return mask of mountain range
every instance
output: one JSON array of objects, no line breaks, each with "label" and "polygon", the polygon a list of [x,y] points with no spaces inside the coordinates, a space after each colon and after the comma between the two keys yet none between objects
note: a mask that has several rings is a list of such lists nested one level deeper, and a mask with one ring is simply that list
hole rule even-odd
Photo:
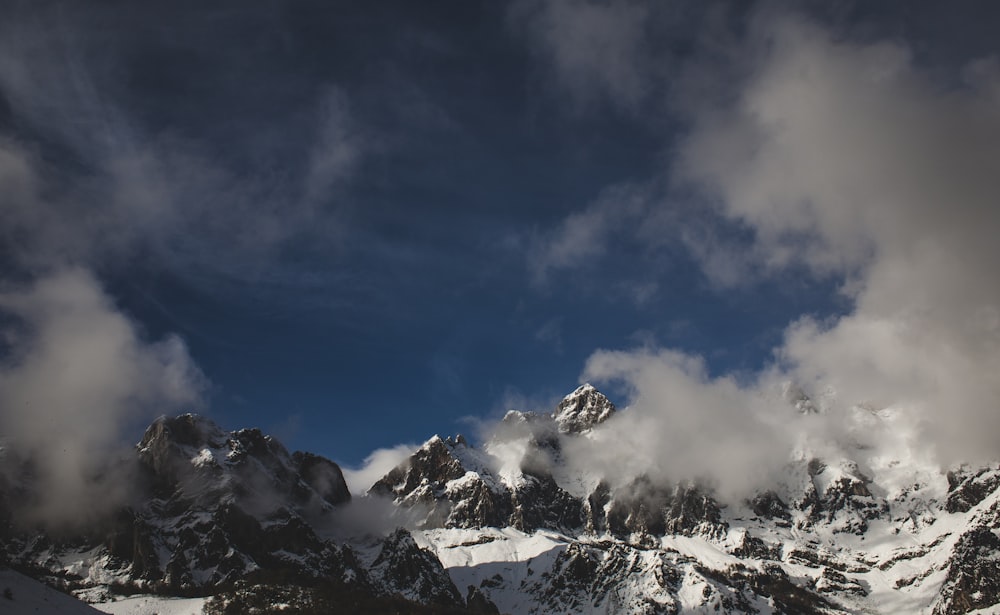
[{"label": "mountain range", "polygon": [[[1000,606],[1000,466],[963,466],[942,469],[913,458],[876,457],[859,445],[851,455],[795,450],[780,474],[741,497],[720,494],[708,478],[665,479],[669,472],[638,473],[623,479],[620,472],[583,471],[572,459],[582,444],[601,447],[604,430],[625,413],[594,387],[585,384],[566,396],[550,414],[511,410],[478,447],[461,436],[431,438],[363,493],[351,493],[337,464],[318,455],[288,451],[279,441],[254,428],[228,432],[206,418],[191,414],[156,419],[132,451],[117,460],[130,497],[109,516],[79,515],[86,523],[52,528],[31,518],[31,503],[40,497],[32,459],[0,448],[0,565],[99,606],[134,594],[202,598],[206,613],[291,612],[533,613],[786,613],[790,614],[903,613],[951,614],[992,612]],[[800,390],[789,386],[781,398],[791,422],[823,409]],[[889,430],[899,418],[892,408],[856,407],[858,415]]]}]

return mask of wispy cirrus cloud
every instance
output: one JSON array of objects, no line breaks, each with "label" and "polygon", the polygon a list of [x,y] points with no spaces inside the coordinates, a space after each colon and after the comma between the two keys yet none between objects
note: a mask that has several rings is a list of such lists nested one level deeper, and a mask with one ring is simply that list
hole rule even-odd
[{"label": "wispy cirrus cloud", "polygon": [[[342,187],[350,180],[366,152],[364,130],[354,117],[348,95],[333,83],[317,90],[311,102],[278,122],[310,124],[306,140],[289,154],[285,164],[275,165],[268,149],[281,147],[263,130],[249,129],[236,141],[232,131],[200,135],[148,118],[148,109],[137,107],[122,84],[124,78],[139,78],[129,60],[133,51],[149,52],[138,43],[131,28],[148,26],[143,21],[111,20],[111,36],[100,37],[90,25],[98,16],[66,10],[26,12],[5,22],[0,47],[0,88],[18,135],[8,143],[7,162],[17,156],[21,179],[16,197],[4,201],[3,233],[17,246],[12,255],[23,264],[35,266],[67,261],[103,267],[142,253],[182,274],[188,270],[238,279],[273,278],[293,237],[299,250],[305,237],[315,239],[314,245],[330,251],[342,238]],[[199,67],[191,66],[192,80]]]},{"label": "wispy cirrus cloud", "polygon": [[[301,121],[313,127],[289,164],[275,168],[267,151],[224,156],[218,152],[270,141],[250,133],[245,140],[226,142],[216,133],[199,134],[150,117],[150,105],[136,105],[124,83],[144,77],[132,61],[150,50],[137,39],[137,28],[147,27],[142,15],[93,13],[66,6],[13,11],[0,27],[0,96],[4,102],[0,144],[0,256],[5,266],[0,295],[3,343],[0,371],[0,434],[4,435],[10,470],[18,471],[17,459],[28,459],[38,471],[37,495],[21,511],[34,520],[56,525],[85,521],[80,510],[100,515],[128,501],[130,486],[117,458],[127,431],[159,414],[201,409],[207,381],[178,335],[150,339],[133,317],[118,306],[100,278],[145,267],[187,279],[248,283],[300,281],[326,272],[306,272],[286,264],[288,250],[334,250],[341,238],[340,197],[366,152],[348,95],[331,83],[298,111]],[[81,504],[67,509],[66,500]]]},{"label": "wispy cirrus cloud", "polygon": [[511,24],[515,31],[523,35],[542,60],[543,73],[554,80],[563,91],[569,94],[572,105],[580,109],[590,108],[601,102],[608,102],[617,107],[634,111],[647,95],[650,84],[645,74],[649,67],[644,65],[648,55],[642,52],[646,42],[646,26],[650,11],[647,4],[636,2],[591,2],[587,0],[565,0],[545,1],[523,0],[512,5],[509,14]]}]

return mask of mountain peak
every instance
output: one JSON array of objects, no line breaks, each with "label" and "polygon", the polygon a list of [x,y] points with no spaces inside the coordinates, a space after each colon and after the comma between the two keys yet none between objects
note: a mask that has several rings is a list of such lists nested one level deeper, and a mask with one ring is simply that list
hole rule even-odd
[{"label": "mountain peak", "polygon": [[604,395],[589,383],[585,383],[568,395],[561,401],[552,415],[562,433],[582,433],[605,421],[613,415],[616,411],[614,404]]},{"label": "mountain peak", "polygon": [[225,431],[209,418],[191,413],[187,413],[175,417],[161,416],[154,420],[146,430],[142,439],[138,445],[139,449],[145,449],[159,442],[172,442],[177,444],[196,447],[211,444],[215,446],[220,446],[219,442],[224,441],[227,435]]}]

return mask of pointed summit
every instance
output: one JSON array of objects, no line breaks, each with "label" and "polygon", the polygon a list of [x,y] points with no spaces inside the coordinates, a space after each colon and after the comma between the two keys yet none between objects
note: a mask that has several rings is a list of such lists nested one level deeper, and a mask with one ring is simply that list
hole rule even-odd
[{"label": "pointed summit", "polygon": [[552,415],[560,431],[564,433],[581,433],[589,430],[611,417],[616,411],[614,404],[604,395],[591,385],[587,383],[580,386],[561,401]]}]

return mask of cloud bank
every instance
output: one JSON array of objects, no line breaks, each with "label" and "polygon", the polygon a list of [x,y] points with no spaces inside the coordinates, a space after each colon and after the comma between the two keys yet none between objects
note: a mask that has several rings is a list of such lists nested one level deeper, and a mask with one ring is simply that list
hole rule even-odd
[{"label": "cloud bank", "polygon": [[33,520],[56,526],[90,521],[128,501],[130,485],[126,480],[128,469],[115,461],[113,453],[121,449],[122,426],[134,420],[198,406],[205,381],[180,338],[170,336],[158,341],[145,341],[133,323],[114,306],[92,275],[82,269],[68,269],[43,277],[29,286],[0,293],[0,307],[6,316],[1,338],[9,351],[0,366],[0,433],[4,438],[8,461],[26,460],[37,481],[24,512]]},{"label": "cloud bank", "polygon": [[731,106],[695,112],[694,125],[677,161],[677,180],[693,182],[715,198],[722,215],[753,230],[753,262],[773,273],[802,266],[815,275],[839,275],[855,309],[834,322],[818,322],[807,316],[789,326],[776,366],[807,386],[831,385],[845,403],[896,404],[912,409],[915,420],[927,421],[928,436],[946,461],[963,456],[979,459],[1000,454],[997,444],[983,434],[1000,427],[1000,385],[995,376],[1000,365],[1000,329],[997,324],[1000,290],[995,274],[1000,261],[1000,246],[993,233],[1000,225],[1000,106],[998,73],[993,62],[978,60],[970,63],[961,84],[941,83],[919,69],[906,46],[896,43],[855,43],[840,40],[808,22],[787,19],[758,27],[759,60]]},{"label": "cloud bank", "polygon": [[[586,364],[585,379],[623,382],[631,393],[631,409],[609,439],[630,445],[631,457],[596,462],[628,474],[661,467],[677,478],[706,475],[727,489],[781,464],[806,437],[816,444],[858,443],[866,435],[850,427],[858,408],[899,412],[914,437],[904,443],[943,464],[997,458],[1000,449],[994,434],[1000,429],[1000,243],[995,239],[1000,222],[1000,65],[995,58],[972,58],[958,78],[946,80],[917,63],[905,43],[852,40],[805,19],[769,12],[751,20],[748,32],[732,49],[696,54],[686,67],[688,92],[675,92],[673,103],[689,118],[690,129],[672,149],[669,170],[657,179],[671,186],[671,195],[645,206],[630,232],[639,243],[678,242],[700,261],[705,278],[723,293],[734,286],[804,277],[837,281],[851,306],[843,316],[823,319],[806,313],[789,323],[771,363],[753,375],[710,377],[703,359],[663,348],[596,352]],[[590,246],[600,246],[609,235],[590,222],[614,217],[614,204],[601,199],[554,230],[544,268],[583,266],[595,249],[567,251],[560,246],[582,235]],[[794,430],[787,427],[788,409],[775,393],[788,380],[811,392],[834,391],[824,403],[828,418],[802,421]],[[732,232],[704,234],[703,215],[687,224],[677,213],[693,201]],[[880,442],[866,441],[878,455]]]},{"label": "cloud bank", "polygon": [[[341,219],[334,201],[358,165],[364,148],[348,95],[331,84],[321,84],[301,109],[289,110],[288,125],[305,125],[308,133],[286,165],[273,164],[283,142],[263,129],[239,131],[242,142],[228,141],[223,121],[198,131],[202,115],[169,108],[167,121],[156,118],[161,100],[137,102],[124,83],[144,78],[142,58],[179,41],[159,41],[162,31],[149,31],[157,10],[126,14],[24,5],[0,25],[0,257],[0,326],[2,333],[0,376],[0,433],[9,454],[7,470],[18,476],[35,472],[40,483],[29,517],[57,526],[71,521],[84,510],[98,515],[127,500],[128,484],[117,460],[123,440],[155,416],[199,408],[206,382],[179,336],[150,340],[105,290],[102,278],[167,271],[194,285],[236,283],[300,285],[321,274],[294,268],[282,256],[291,248],[302,251],[321,244],[324,250],[337,246]],[[205,77],[199,66],[186,66],[181,89]],[[173,105],[184,106],[167,85],[164,95]],[[29,458],[30,472],[15,464]],[[232,95],[220,85],[217,95]]]},{"label": "cloud bank", "polygon": [[350,492],[355,496],[364,495],[371,486],[398,465],[408,459],[419,446],[415,444],[400,444],[392,447],[377,449],[368,455],[361,466],[357,468],[342,467],[342,470]]}]

